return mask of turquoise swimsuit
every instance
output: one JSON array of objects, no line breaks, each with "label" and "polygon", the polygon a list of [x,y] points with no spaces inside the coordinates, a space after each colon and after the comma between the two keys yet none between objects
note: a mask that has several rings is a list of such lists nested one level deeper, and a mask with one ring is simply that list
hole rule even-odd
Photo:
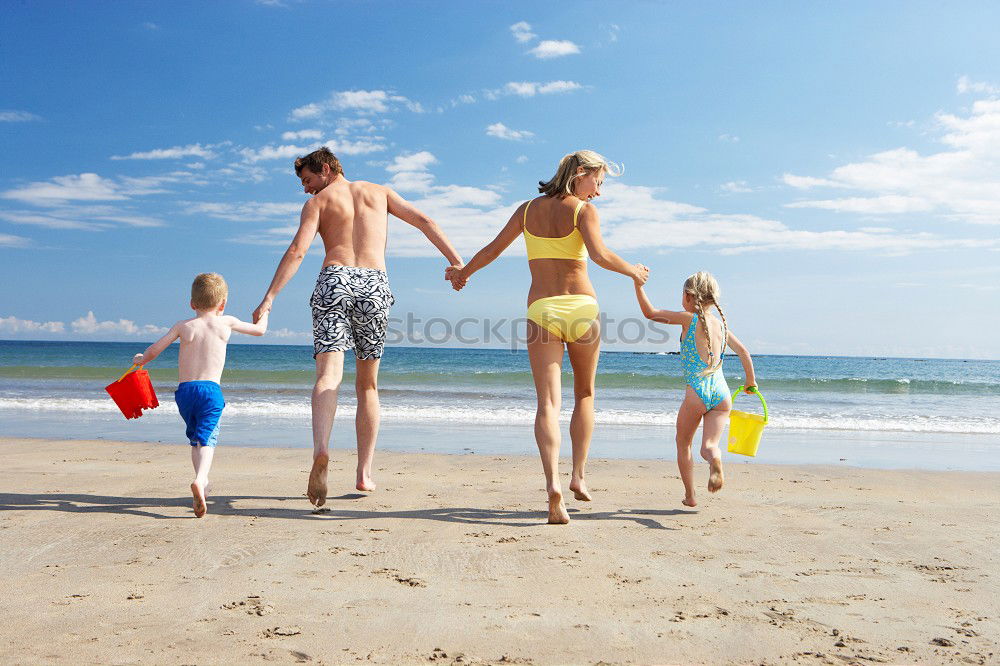
[{"label": "turquoise swimsuit", "polygon": [[700,357],[696,345],[696,328],[698,320],[698,315],[694,314],[691,322],[681,341],[680,352],[685,379],[706,406],[706,412],[711,410],[730,396],[730,391],[723,374],[721,365],[715,372],[705,375],[700,375],[708,366]]}]

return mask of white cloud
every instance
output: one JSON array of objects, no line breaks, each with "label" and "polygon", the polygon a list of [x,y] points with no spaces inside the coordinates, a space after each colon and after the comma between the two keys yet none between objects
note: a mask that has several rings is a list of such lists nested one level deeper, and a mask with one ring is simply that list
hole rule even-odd
[{"label": "white cloud", "polygon": [[486,127],[486,133],[487,135],[506,140],[518,141],[530,138],[535,135],[531,132],[526,130],[516,130],[509,128],[502,123],[498,122]]},{"label": "white cloud", "polygon": [[515,160],[516,163],[521,164],[527,163],[530,159],[525,155],[519,155]]},{"label": "white cloud", "polygon": [[537,37],[536,33],[531,32],[531,26],[528,22],[521,21],[510,26],[510,29],[514,38],[521,43],[525,43],[530,41]]},{"label": "white cloud", "polygon": [[25,122],[40,121],[41,117],[26,111],[10,110],[0,111],[0,122]]},{"label": "white cloud", "polygon": [[620,26],[612,23],[608,31],[608,41],[613,43],[618,41],[620,32]]},{"label": "white cloud", "polygon": [[326,100],[319,102],[314,102],[292,110],[291,115],[292,120],[301,120],[319,118],[329,111],[342,111],[353,112],[363,115],[381,114],[403,108],[419,113],[424,111],[420,104],[400,95],[383,90],[353,90],[351,91],[333,91]]},{"label": "white cloud", "polygon": [[94,173],[82,173],[84,174],[55,177],[49,182],[37,182],[3,192],[0,196],[5,199],[13,199],[35,204],[46,205],[59,204],[72,200],[89,201],[112,200],[122,200],[127,198],[113,181],[105,179]]},{"label": "white cloud", "polygon": [[424,171],[431,165],[437,163],[436,157],[431,153],[427,151],[422,151],[417,153],[396,156],[391,164],[386,167],[386,172],[395,173],[406,171]]},{"label": "white cloud", "polygon": [[321,139],[323,135],[321,131],[316,129],[306,129],[308,130],[292,131],[286,131],[281,136],[282,141],[306,140],[311,139],[316,140]]},{"label": "white cloud", "polygon": [[741,180],[737,181],[729,181],[720,186],[720,190],[727,193],[748,193],[753,191],[753,188],[749,186],[745,180]]},{"label": "white cloud", "polygon": [[357,141],[341,140],[329,140],[324,143],[333,152],[339,155],[358,155],[379,152],[385,150],[386,146],[373,140],[362,139]]},{"label": "white cloud", "polygon": [[163,149],[158,149],[142,152],[135,152],[125,156],[112,156],[111,160],[145,160],[168,159],[178,159],[186,157],[197,157],[203,159],[212,159],[216,155],[211,151],[209,146],[203,146],[199,143],[185,146],[179,146]]},{"label": "white cloud", "polygon": [[6,234],[0,234],[0,247],[17,248],[22,248],[30,245],[30,239],[14,235]]},{"label": "white cloud", "polygon": [[574,42],[567,40],[543,40],[534,48],[528,51],[538,59],[548,59],[580,53],[580,48]]},{"label": "white cloud", "polygon": [[113,333],[131,335],[162,335],[166,333],[168,328],[148,324],[140,326],[130,320],[122,319],[115,321],[98,321],[92,311],[88,311],[87,315],[79,318],[70,323],[73,333],[90,335]]},{"label": "white cloud", "polygon": [[572,81],[556,80],[548,83],[532,82],[508,82],[502,91],[507,94],[525,97],[532,97],[538,94],[551,94],[569,92],[584,88],[581,84]]},{"label": "white cloud", "polygon": [[146,29],[152,31],[158,30],[159,26],[156,24],[152,22],[145,22],[141,25]]},{"label": "white cloud", "polygon": [[956,88],[959,94],[972,93],[991,95],[995,95],[1000,94],[1000,86],[995,85],[985,82],[972,81],[968,76],[963,75],[958,80]]},{"label": "white cloud", "polygon": [[99,224],[61,217],[44,213],[8,211],[1,211],[0,218],[11,223],[37,226],[54,229],[93,231],[100,231],[108,228],[112,225]]},{"label": "white cloud", "polygon": [[185,212],[192,215],[203,214],[214,218],[242,222],[267,220],[279,218],[297,218],[302,208],[302,203],[268,202],[249,201],[245,202],[222,203],[216,202],[199,202],[189,203],[186,207]]},{"label": "white cloud", "polygon": [[324,142],[317,141],[306,145],[289,144],[276,146],[270,145],[257,148],[243,148],[239,152],[247,163],[253,164],[258,162],[283,159],[290,160],[304,155],[325,146],[337,155],[356,155],[382,151],[386,147],[378,142],[366,139],[355,141],[330,139]]},{"label": "white cloud", "polygon": [[860,194],[841,198],[798,201],[785,205],[796,208],[816,208],[856,213],[891,215],[924,212],[937,215],[945,219],[988,224],[1000,224],[1000,100],[978,100],[966,116],[940,113],[935,116],[940,142],[946,149],[924,155],[911,148],[902,147],[873,154],[863,161],[838,166],[825,179],[784,174],[785,183],[797,188],[832,187],[854,190]]},{"label": "white cloud", "polygon": [[740,141],[740,137],[738,136],[726,133],[718,135],[718,140],[722,142],[733,143],[737,143]]},{"label": "white cloud", "polygon": [[19,319],[13,316],[0,318],[0,333],[16,334],[19,333],[35,333],[39,332],[52,333],[63,333],[66,325],[62,322],[51,321],[47,322],[38,322],[30,320]]}]

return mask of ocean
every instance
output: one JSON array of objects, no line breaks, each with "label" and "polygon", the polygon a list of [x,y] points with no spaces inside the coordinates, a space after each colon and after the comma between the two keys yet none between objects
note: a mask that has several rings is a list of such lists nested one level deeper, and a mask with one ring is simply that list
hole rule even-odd
[{"label": "ocean", "polygon": [[[763,355],[754,358],[758,381],[771,415],[756,461],[771,463],[842,464],[894,468],[1000,470],[1000,361]],[[450,453],[533,454],[534,391],[526,351],[390,347],[383,358],[380,375],[382,430],[378,446],[385,449]],[[144,343],[0,341],[0,433],[8,437],[39,437],[183,443],[183,427],[171,397],[176,384],[177,345],[148,367],[162,406],[133,421],[125,421],[103,388],[122,374]],[[227,406],[223,419],[222,445],[310,447],[310,394],[314,373],[310,346],[230,344],[223,385]],[[672,353],[602,352],[597,378],[596,425],[591,457],[674,459],[673,424],[685,388],[679,357]],[[353,358],[348,355],[333,441],[334,448],[353,448]],[[568,421],[573,401],[568,359],[564,362],[564,451],[569,452]],[[736,356],[726,356],[725,374],[732,389],[742,384],[742,368]],[[760,411],[756,397],[740,395],[735,406],[750,411]],[[731,461],[750,462],[748,458],[729,455]]]}]

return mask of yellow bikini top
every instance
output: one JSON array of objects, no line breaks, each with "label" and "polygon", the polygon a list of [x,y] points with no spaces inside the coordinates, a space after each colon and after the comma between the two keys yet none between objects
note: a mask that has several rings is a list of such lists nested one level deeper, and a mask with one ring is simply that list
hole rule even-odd
[{"label": "yellow bikini top", "polygon": [[531,201],[525,206],[522,227],[528,258],[530,260],[534,259],[549,258],[579,260],[585,261],[588,256],[584,241],[577,225],[578,214],[585,202],[581,200],[574,210],[573,221],[574,228],[570,234],[562,237],[541,237],[530,233],[526,228],[526,221],[527,211]]}]

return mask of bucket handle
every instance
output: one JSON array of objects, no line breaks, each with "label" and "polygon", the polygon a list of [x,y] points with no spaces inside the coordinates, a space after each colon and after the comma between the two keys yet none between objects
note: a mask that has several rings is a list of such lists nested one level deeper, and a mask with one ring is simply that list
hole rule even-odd
[{"label": "bucket handle", "polygon": [[144,364],[132,364],[129,368],[115,383],[122,381],[130,372],[137,367],[141,370]]},{"label": "bucket handle", "polygon": [[744,385],[740,385],[732,394],[731,398],[734,402],[738,394],[742,392],[755,394],[759,399],[763,407],[764,415],[763,413],[764,424],[768,424],[768,407],[759,389],[756,389],[752,391],[746,391]]}]

